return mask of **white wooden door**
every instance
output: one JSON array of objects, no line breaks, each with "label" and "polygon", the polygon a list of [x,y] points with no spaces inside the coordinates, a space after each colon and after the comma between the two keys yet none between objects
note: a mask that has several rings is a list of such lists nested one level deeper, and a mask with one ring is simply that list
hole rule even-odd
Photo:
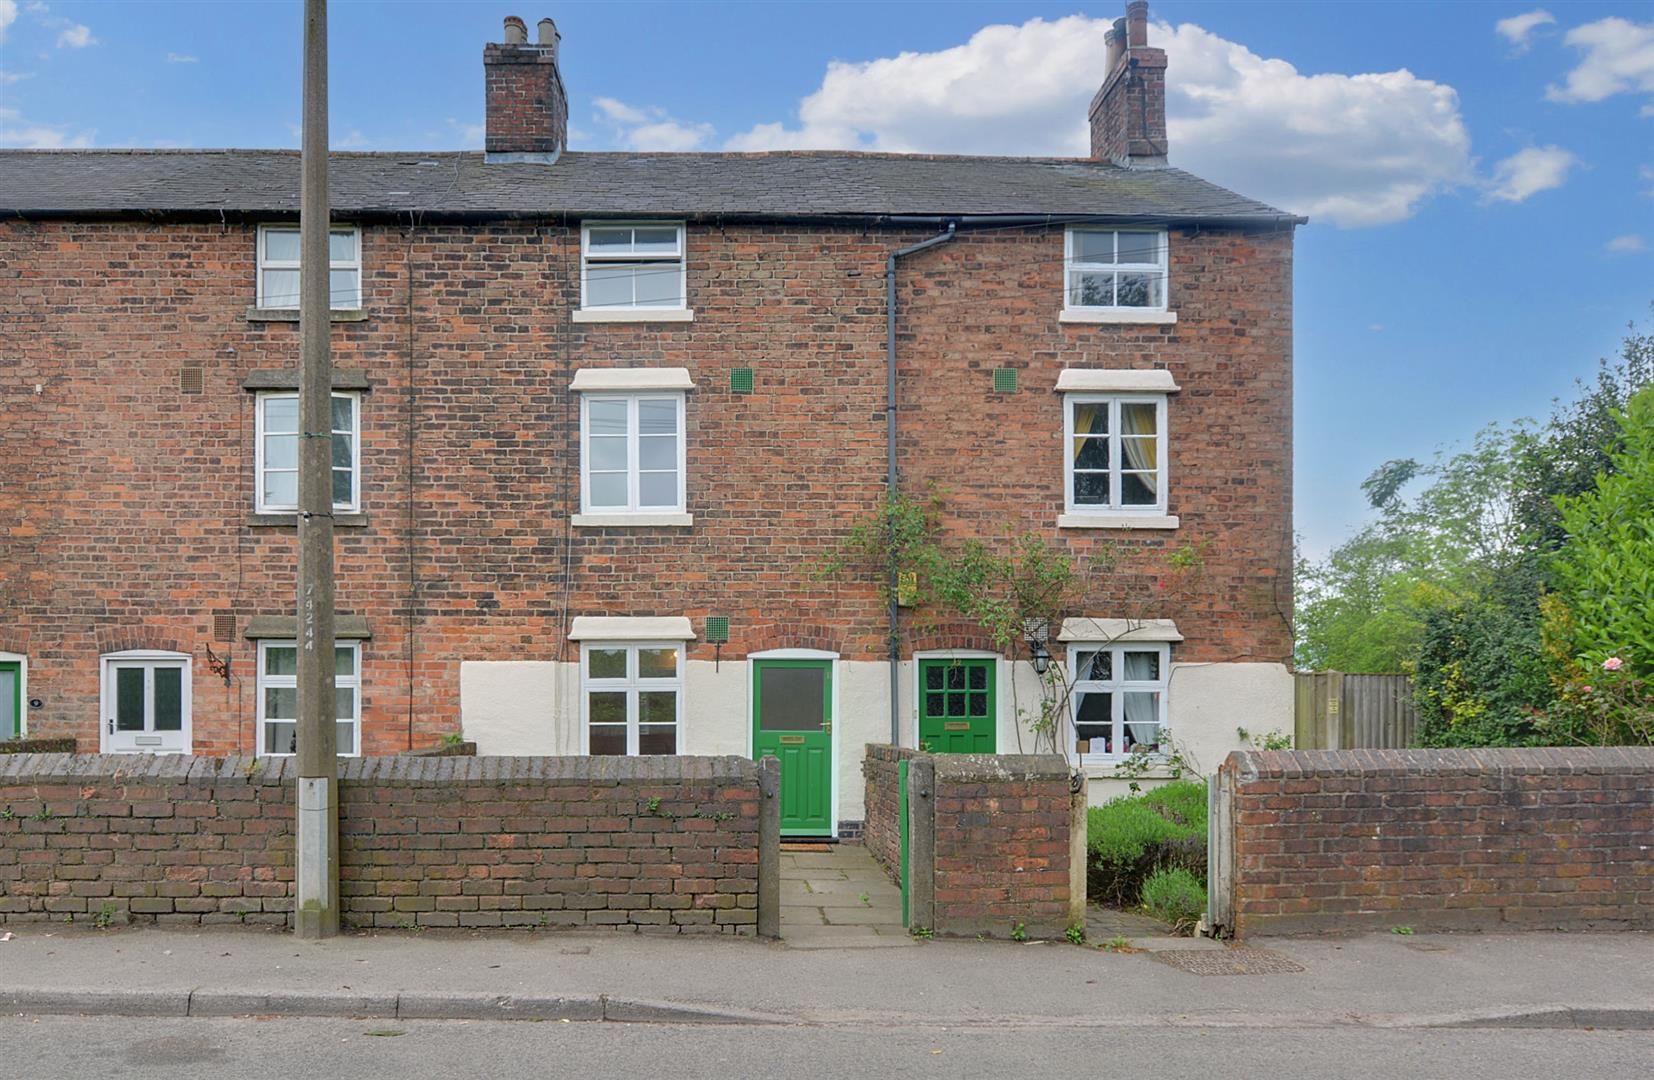
[{"label": "white wooden door", "polygon": [[190,753],[190,674],[188,657],[175,656],[118,655],[104,658],[102,748],[107,753]]}]

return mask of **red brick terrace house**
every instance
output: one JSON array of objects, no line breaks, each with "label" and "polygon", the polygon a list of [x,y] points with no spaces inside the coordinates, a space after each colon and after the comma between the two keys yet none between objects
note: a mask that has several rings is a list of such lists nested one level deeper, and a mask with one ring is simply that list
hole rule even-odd
[{"label": "red brick terrace house", "polygon": [[[557,33],[547,19],[533,45],[518,19],[486,50],[486,153],[338,153],[332,164],[340,747],[389,755],[461,732],[487,754],[784,753],[788,832],[853,835],[862,816],[861,747],[898,735],[1010,752],[1029,745],[1013,709],[1034,699],[1027,653],[1005,658],[968,632],[902,633],[893,711],[887,614],[876,579],[809,574],[876,505],[887,476],[887,261],[895,251],[940,237],[896,266],[896,461],[905,490],[944,485],[951,527],[990,536],[1030,528],[1077,555],[1113,546],[1122,556],[1049,647],[1079,682],[1063,743],[1104,788],[1128,748],[1160,746],[1162,725],[1209,770],[1235,742],[1235,729],[1290,725],[1292,216],[1166,166],[1163,51],[1146,46],[1146,4],[1131,4],[1100,64],[1089,159],[1040,159],[835,153],[592,153],[569,150]],[[83,751],[283,754],[292,748],[298,154],[281,151],[0,151],[0,733],[74,737]],[[1156,591],[1170,551],[1201,550],[1206,566],[1193,592]]]}]

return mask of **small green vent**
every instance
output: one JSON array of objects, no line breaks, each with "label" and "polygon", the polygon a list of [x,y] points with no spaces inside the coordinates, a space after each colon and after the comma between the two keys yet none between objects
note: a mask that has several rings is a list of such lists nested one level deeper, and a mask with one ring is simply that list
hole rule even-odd
[{"label": "small green vent", "polygon": [[993,370],[993,393],[1015,393],[1018,389],[1018,369],[1001,367]]},{"label": "small green vent", "polygon": [[752,368],[736,368],[731,370],[730,379],[731,392],[738,394],[752,394],[754,389],[754,372]]},{"label": "small green vent", "polygon": [[727,643],[729,639],[730,622],[728,617],[722,616],[708,616],[705,621],[705,638],[708,643]]}]

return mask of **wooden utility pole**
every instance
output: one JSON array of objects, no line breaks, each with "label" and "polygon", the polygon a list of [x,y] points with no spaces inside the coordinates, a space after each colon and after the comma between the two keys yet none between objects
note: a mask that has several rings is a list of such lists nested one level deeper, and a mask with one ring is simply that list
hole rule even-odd
[{"label": "wooden utility pole", "polygon": [[334,537],[332,510],[332,377],[330,353],[330,214],[328,184],[327,0],[305,0],[300,223],[300,400],[297,631],[297,720],[296,933],[302,939],[320,939],[339,932],[338,813],[335,710]]}]

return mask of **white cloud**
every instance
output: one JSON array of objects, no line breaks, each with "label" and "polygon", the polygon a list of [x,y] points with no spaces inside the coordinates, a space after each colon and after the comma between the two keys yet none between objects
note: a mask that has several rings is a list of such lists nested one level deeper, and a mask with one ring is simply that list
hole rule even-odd
[{"label": "white cloud", "polygon": [[191,55],[181,54],[169,51],[166,55],[166,62],[170,64],[192,64],[198,62],[198,57]]},{"label": "white cloud", "polygon": [[6,30],[16,21],[18,14],[16,0],[0,0],[0,41],[4,41]]},{"label": "white cloud", "polygon": [[1513,53],[1518,55],[1526,53],[1530,49],[1534,32],[1542,26],[1555,25],[1557,21],[1553,15],[1544,9],[1537,10],[1495,21],[1495,32],[1506,38],[1513,45]]},{"label": "white cloud", "polygon": [[347,150],[360,149],[369,146],[369,139],[360,131],[352,128],[346,136],[333,142],[331,149]]},{"label": "white cloud", "polygon": [[1612,239],[1605,244],[1605,251],[1614,254],[1631,254],[1640,253],[1648,249],[1646,243],[1641,235],[1632,233],[1619,236]]},{"label": "white cloud", "polygon": [[[1168,51],[1168,131],[1172,163],[1266,202],[1344,226],[1377,225],[1404,219],[1428,196],[1471,179],[1470,142],[1453,88],[1400,70],[1385,73],[1304,75],[1282,59],[1267,59],[1194,25],[1154,23],[1149,41]],[[867,62],[830,64],[820,87],[799,104],[799,126],[763,123],[726,141],[731,150],[842,148],[889,151],[1084,156],[1090,151],[1086,112],[1101,79],[1102,39],[1112,20],[1075,16],[982,28],[965,44],[931,53],[908,53]]]},{"label": "white cloud", "polygon": [[[1632,92],[1654,93],[1654,23],[1636,23],[1620,17],[1609,17],[1571,29],[1563,39],[1566,44],[1584,52],[1578,64],[1567,76],[1564,86],[1548,86],[1546,97],[1553,101],[1568,103],[1596,102],[1619,93]],[[1643,115],[1652,115],[1646,106]]]},{"label": "white cloud", "polygon": [[80,24],[76,24],[68,27],[60,32],[56,42],[58,47],[83,48],[97,43],[88,26]]},{"label": "white cloud", "polygon": [[1487,196],[1490,200],[1519,203],[1538,193],[1560,187],[1564,184],[1570,171],[1581,164],[1580,160],[1568,150],[1552,145],[1526,148],[1497,163],[1487,184]]},{"label": "white cloud", "polygon": [[33,73],[23,73],[11,72],[0,70],[0,86],[10,85],[33,77]]},{"label": "white cloud", "polygon": [[92,132],[71,134],[65,128],[35,123],[26,120],[16,108],[0,107],[0,147],[30,149],[86,148],[92,146]]},{"label": "white cloud", "polygon": [[599,97],[593,100],[599,111],[598,120],[609,125],[614,143],[627,149],[638,151],[688,151],[703,147],[715,134],[711,124],[679,122],[659,107],[638,108],[608,97]]}]

